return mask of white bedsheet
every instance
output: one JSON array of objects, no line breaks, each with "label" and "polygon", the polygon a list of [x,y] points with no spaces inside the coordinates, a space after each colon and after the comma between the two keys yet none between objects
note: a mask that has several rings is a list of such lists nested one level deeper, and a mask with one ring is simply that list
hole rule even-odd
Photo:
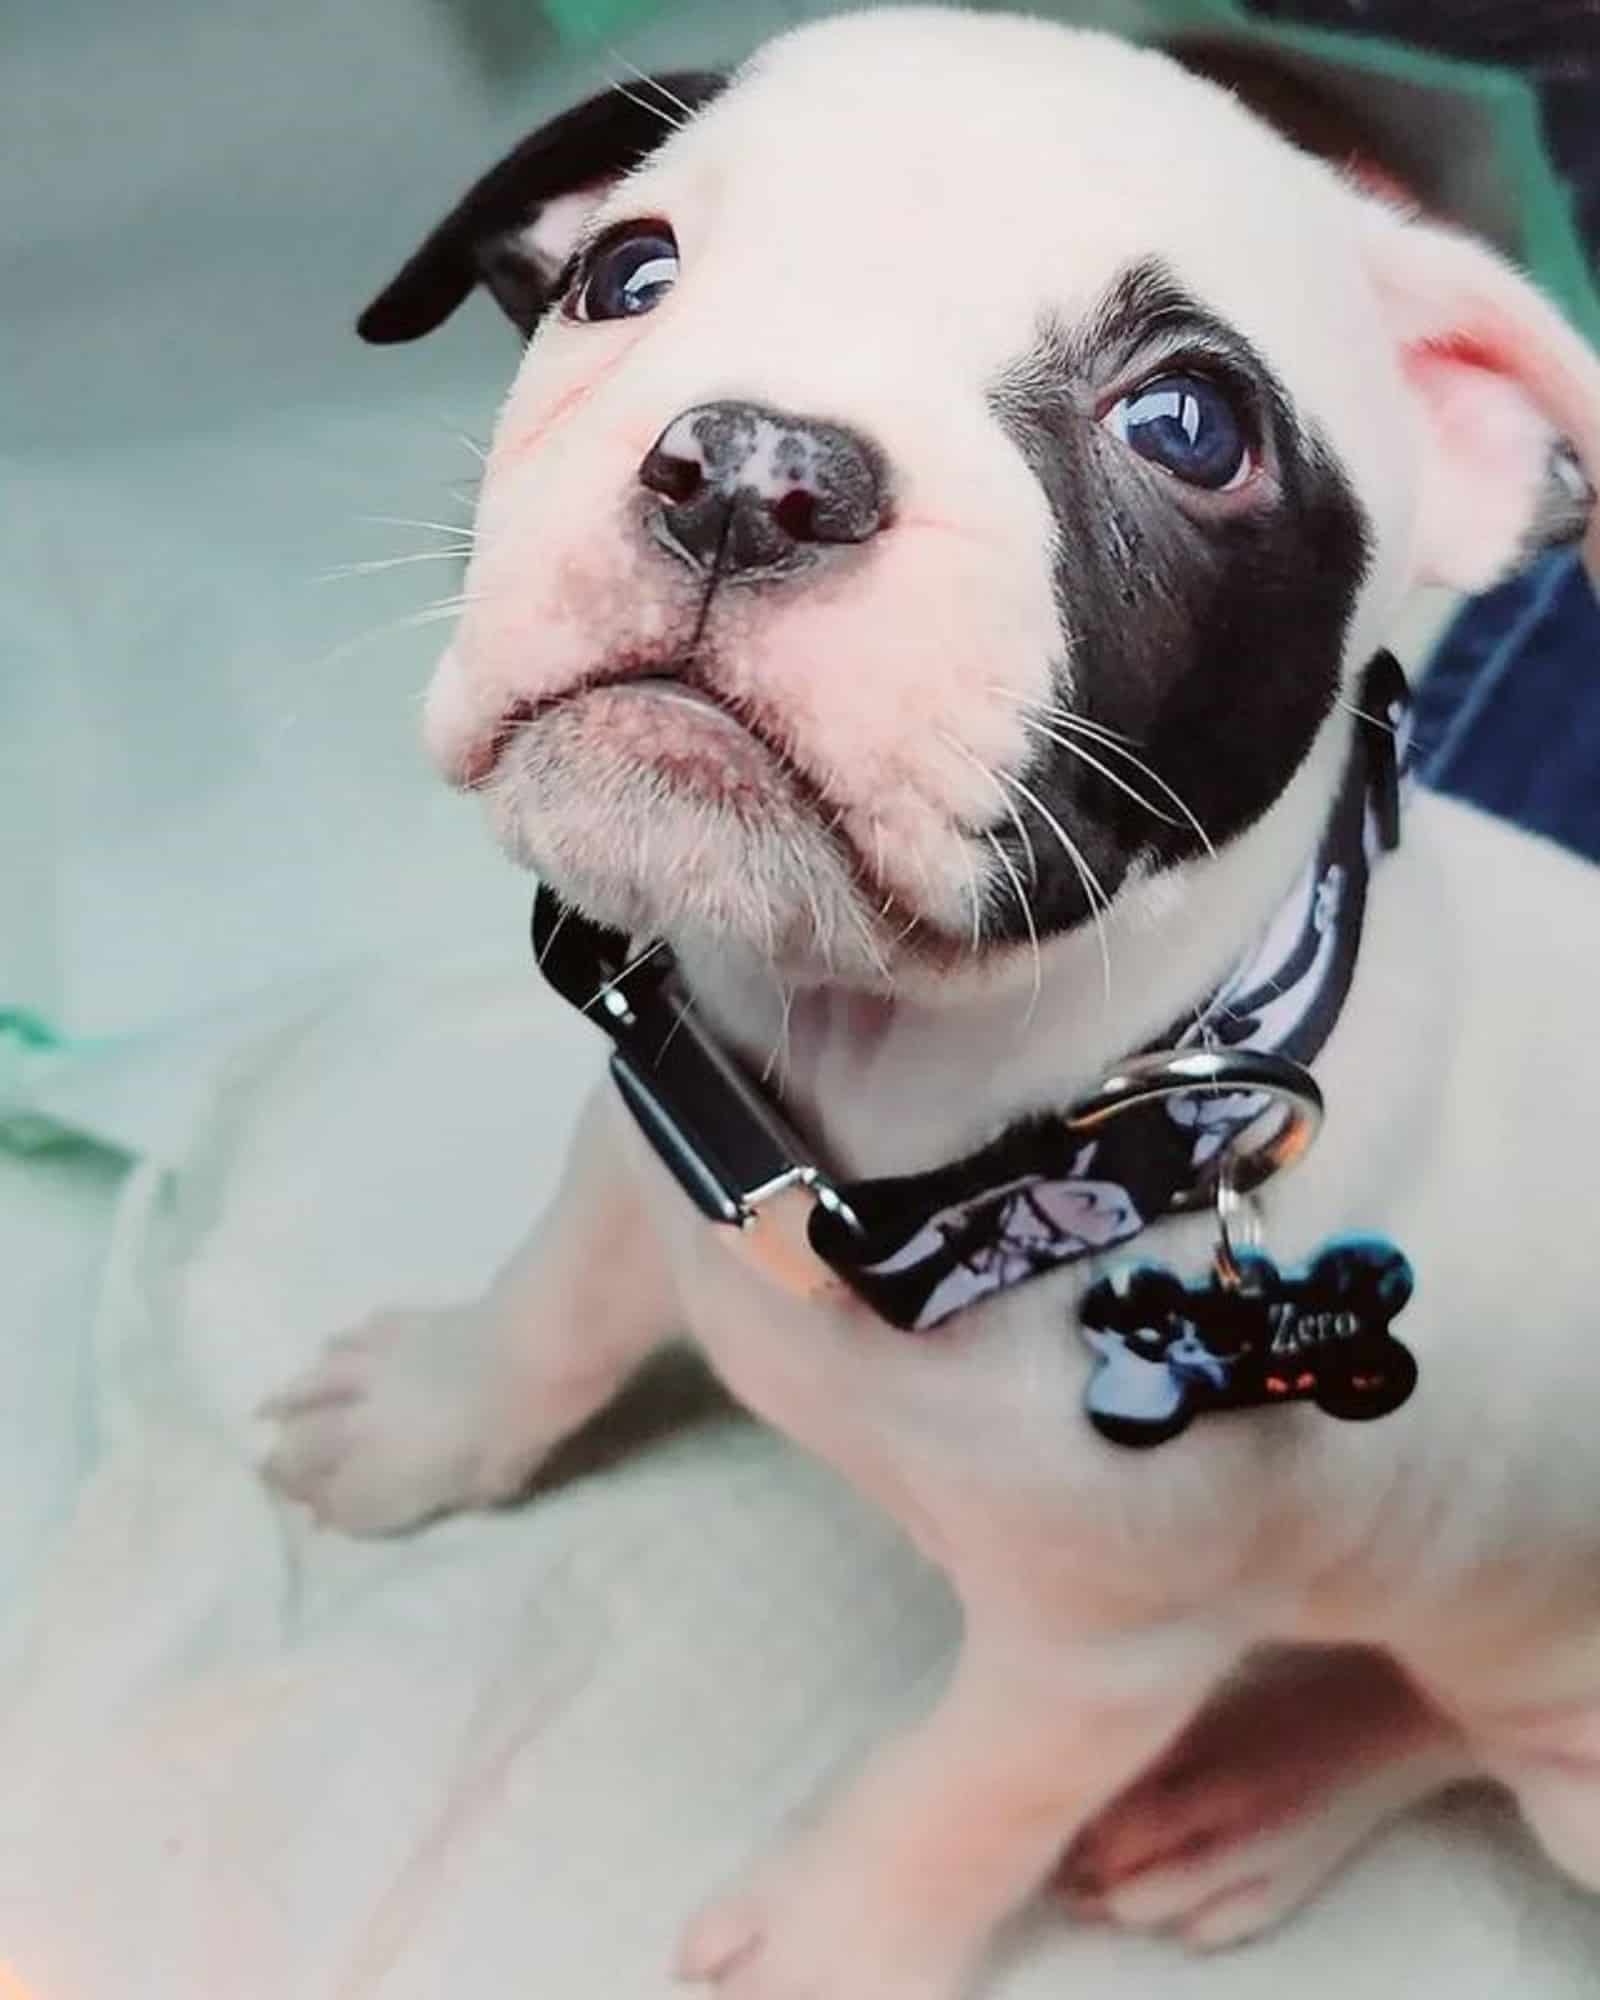
[{"label": "white bedsheet", "polygon": [[[444,1299],[470,1289],[515,1236],[548,1180],[597,1050],[588,1030],[539,995],[529,975],[495,968],[382,979],[315,996],[240,1051],[176,1169],[137,1168],[124,1191],[95,1323],[91,1411],[99,1459],[6,1641],[0,1695],[0,1950],[43,2000],[345,2000],[367,1995],[659,2000],[675,1925],[698,1898],[940,1674],[953,1631],[946,1595],[886,1527],[823,1472],[740,1419],[715,1415],[516,1511],[443,1523],[418,1536],[365,1545],[314,1532],[265,1493],[252,1473],[250,1407],[328,1332],[384,1299]],[[1592,1996],[1600,1957],[1600,1909],[1562,1889],[1495,1810],[1472,1807],[1397,1831],[1300,1923],[1253,1949],[1205,1963],[1043,1918],[1028,1927],[992,1987],[1008,2000],[1081,1992],[1246,2000],[1255,1995]]]}]

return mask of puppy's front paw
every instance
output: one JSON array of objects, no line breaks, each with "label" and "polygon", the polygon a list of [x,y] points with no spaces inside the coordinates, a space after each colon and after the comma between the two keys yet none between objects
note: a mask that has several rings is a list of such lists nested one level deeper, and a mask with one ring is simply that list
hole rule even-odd
[{"label": "puppy's front paw", "polygon": [[689,1925],[680,1944],[676,1968],[679,1979],[711,1986],[720,2000],[963,2000],[973,1954],[959,1945],[927,1898],[893,1896],[880,1902],[865,1879],[803,1843],[758,1870],[741,1888],[711,1903]]},{"label": "puppy's front paw", "polygon": [[306,1505],[320,1522],[360,1535],[408,1528],[438,1513],[502,1499],[517,1489],[532,1469],[526,1452],[498,1448],[508,1413],[494,1407],[489,1331],[473,1311],[384,1313],[330,1342],[312,1368],[262,1405],[259,1414],[273,1424],[275,1435],[261,1470],[279,1492]]},{"label": "puppy's front paw", "polygon": [[1465,1752],[1451,1730],[1380,1656],[1336,1651],[1277,1662],[1207,1709],[1161,1759],[1078,1836],[1064,1862],[1058,1882],[1078,1911],[1133,1929],[1173,1934],[1196,1950],[1236,1945],[1278,1924],[1317,1890],[1365,1840],[1397,1814],[1471,1771]]}]

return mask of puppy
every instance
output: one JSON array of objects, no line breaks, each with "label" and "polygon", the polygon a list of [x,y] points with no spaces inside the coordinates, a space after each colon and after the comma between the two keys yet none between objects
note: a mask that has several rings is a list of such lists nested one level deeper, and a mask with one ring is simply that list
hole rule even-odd
[{"label": "puppy", "polygon": [[[1363,670],[1415,586],[1483,587],[1539,547],[1584,533],[1600,451],[1600,365],[1542,297],[1484,246],[1388,206],[1162,55],[1023,18],[917,8],[850,14],[785,35],[728,80],[697,74],[607,95],[535,134],[466,196],[362,321],[374,341],[421,336],[484,282],[530,340],[488,456],[462,623],[431,688],[426,734],[444,773],[482,796],[502,845],[586,921],[671,950],[697,1029],[762,1078],[817,1156],[855,1183],[940,1169],[1028,1117],[1054,1118],[1228,981],[1317,849],[1359,733]],[[803,1832],[689,1925],[679,1970],[735,2000],[945,2000],[970,1988],[993,1928],[1070,1855],[1074,1886],[1109,1915],[1218,1942],[1274,1922],[1380,1819],[1468,1770],[1503,1780],[1556,1863],[1600,1890],[1600,1368],[1588,1131],[1600,1111],[1593,1019],[1600,899],[1583,865],[1455,803],[1417,796],[1397,852],[1373,866],[1356,977],[1315,1065],[1328,1122],[1306,1162],[1261,1197],[1270,1250],[1302,1261],[1351,1230],[1392,1238],[1416,1272],[1402,1327],[1422,1381],[1383,1422],[1339,1423],[1309,1404],[1205,1414],[1157,1451],[1119,1448],[1084,1419],[1094,1355],[1074,1320],[1124,1230],[911,1336],[845,1287],[799,1290],[728,1250],[605,1083],[589,1105],[556,1203],[480,1302],[453,1315],[389,1314],[356,1331],[280,1399],[271,1477],[330,1524],[372,1533],[505,1496],[661,1342],[689,1328],[735,1394],[887,1507],[960,1596],[965,1643],[943,1698]],[[1203,1274],[1217,1225],[1202,1212],[1157,1219],[1124,1254]],[[1287,1694],[1235,1678],[1269,1644],[1317,1660]],[[1185,1777],[1134,1784],[1179,1743]],[[1215,1750],[1254,1746],[1237,1779]]]}]

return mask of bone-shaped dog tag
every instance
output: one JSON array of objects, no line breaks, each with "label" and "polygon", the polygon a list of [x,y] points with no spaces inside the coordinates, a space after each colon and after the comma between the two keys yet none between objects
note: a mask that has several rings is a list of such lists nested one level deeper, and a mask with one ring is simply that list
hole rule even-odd
[{"label": "bone-shaped dog tag", "polygon": [[1329,1243],[1298,1272],[1286,1273],[1260,1252],[1245,1252],[1202,1280],[1185,1281],[1163,1266],[1137,1265],[1094,1284],[1079,1305],[1080,1329],[1097,1358],[1085,1395],[1086,1415],[1101,1435],[1122,1446],[1151,1447],[1178,1436],[1198,1414],[1311,1400],[1325,1414],[1347,1421],[1371,1420],[1395,1412],[1410,1396],[1419,1376],[1415,1359],[1389,1329],[1414,1289],[1410,1263],[1396,1247],[1381,1238],[1347,1238]]}]

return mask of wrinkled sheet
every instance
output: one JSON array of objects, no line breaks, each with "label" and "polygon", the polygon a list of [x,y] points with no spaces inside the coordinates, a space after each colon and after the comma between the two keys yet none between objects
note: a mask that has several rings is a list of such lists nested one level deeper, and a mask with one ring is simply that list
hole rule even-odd
[{"label": "wrinkled sheet", "polygon": [[[363,1545],[315,1531],[256,1482],[250,1409],[330,1332],[383,1300],[446,1301],[478,1285],[548,1185],[596,1053],[592,1037],[515,972],[468,969],[353,984],[242,1047],[178,1166],[136,1168],[122,1193],[94,1324],[89,1407],[96,1461],[0,1654],[0,1948],[40,1995],[89,2000],[475,1995],[654,2000],[672,1990],[665,1971],[674,1927],[701,1895],[939,1679],[954,1635],[947,1595],[882,1521],[789,1447],[722,1409],[706,1408],[517,1510],[444,1522],[416,1536]],[[1254,1995],[1590,1995],[1600,1952],[1600,1909],[1563,1889],[1493,1806],[1444,1810],[1388,1837],[1302,1921],[1248,1951],[1205,1962],[1042,1917],[1023,1928],[991,1990],[1012,2000],[1083,1991],[1243,2000]]]}]

